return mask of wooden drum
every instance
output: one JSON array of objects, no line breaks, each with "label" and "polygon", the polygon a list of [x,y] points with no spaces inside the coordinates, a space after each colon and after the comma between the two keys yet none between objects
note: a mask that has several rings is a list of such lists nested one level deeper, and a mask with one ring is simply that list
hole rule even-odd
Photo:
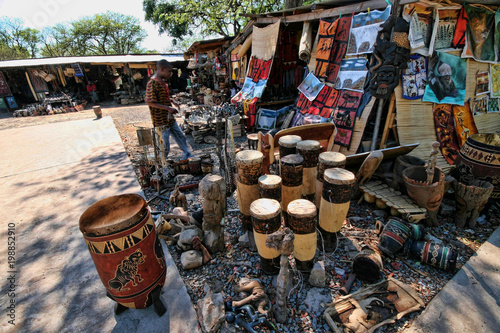
[{"label": "wooden drum", "polygon": [[356,180],[355,175],[351,172],[347,170],[339,168],[331,168],[324,171],[324,179],[322,195],[319,212],[319,228],[325,241],[325,247],[329,250],[336,246],[337,237],[336,233],[340,231],[345,221],[349,209],[351,197],[351,193]]},{"label": "wooden drum", "polygon": [[271,275],[278,273],[280,268],[280,254],[277,250],[267,247],[265,243],[268,235],[277,231],[281,226],[281,210],[280,203],[276,200],[272,199],[262,198],[252,202],[250,209],[253,228],[253,232],[255,241],[261,261],[261,267],[264,273]]},{"label": "wooden drum", "polygon": [[305,140],[297,143],[297,153],[301,154],[304,159],[303,166],[303,175],[302,194],[303,198],[311,201],[315,203],[316,184],[318,159],[320,153],[321,147],[319,142],[314,140]]},{"label": "wooden drum", "polygon": [[317,171],[316,188],[316,193],[315,202],[318,209],[319,209],[321,200],[322,190],[323,190],[324,172],[326,169],[333,168],[345,168],[346,162],[346,158],[344,154],[336,152],[324,152],[319,154],[318,161]]},{"label": "wooden drum", "polygon": [[267,198],[276,200],[281,203],[282,199],[282,180],[280,176],[274,175],[263,175],[258,179],[259,185],[259,198]]},{"label": "wooden drum", "polygon": [[281,167],[282,189],[282,206],[285,212],[285,222],[287,219],[287,210],[289,203],[294,200],[302,198],[303,165],[303,157],[299,154],[292,154],[285,157],[281,159]]},{"label": "wooden drum", "polygon": [[[129,308],[144,308],[154,304],[157,313],[166,311],[160,301],[160,292],[164,284],[166,275],[166,264],[163,251],[155,230],[155,226],[146,202],[141,196],[134,194],[125,194],[109,197],[99,201],[90,206],[80,217],[79,225],[101,280],[107,290],[110,297],[122,306]],[[157,307],[163,307],[163,311]]]},{"label": "wooden drum", "polygon": [[281,137],[280,137],[278,141],[279,146],[280,158],[281,159],[287,155],[296,154],[296,146],[298,142],[302,141],[302,137],[295,135],[286,135]]},{"label": "wooden drum", "polygon": [[237,181],[238,204],[240,209],[242,224],[245,229],[251,231],[252,229],[252,224],[250,214],[250,206],[253,201],[259,199],[259,185],[258,180],[262,173],[262,164],[264,156],[260,151],[248,150],[246,151],[242,151],[236,154],[237,174],[238,174]]},{"label": "wooden drum", "polygon": [[316,231],[317,223],[317,210],[315,204],[308,200],[303,199],[299,199],[291,202],[288,206],[288,223],[295,236],[294,241],[294,254],[298,270],[305,272],[310,272],[314,265],[314,258],[316,253],[317,243],[317,235]]}]

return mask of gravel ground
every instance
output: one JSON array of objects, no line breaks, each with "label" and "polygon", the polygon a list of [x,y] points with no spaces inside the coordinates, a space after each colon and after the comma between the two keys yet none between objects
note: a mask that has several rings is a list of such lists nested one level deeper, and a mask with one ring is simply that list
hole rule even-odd
[{"label": "gravel ground", "polygon": [[[386,212],[376,209],[374,205],[363,203],[358,204],[353,201],[348,214],[348,223],[343,229],[338,248],[332,253],[324,253],[318,249],[317,257],[324,256],[327,279],[326,288],[313,288],[301,274],[294,272],[293,281],[294,287],[291,291],[288,304],[289,318],[285,325],[277,324],[278,332],[331,332],[323,317],[324,306],[338,295],[338,290],[343,284],[352,267],[352,243],[376,245],[377,241],[374,226],[376,220],[384,220],[388,218]],[[242,247],[238,242],[238,238],[243,234],[237,214],[229,212],[224,224],[226,252],[215,254],[210,262],[196,269],[185,271],[180,264],[180,252],[175,245],[168,245],[194,304],[205,295],[204,287],[207,283],[214,292],[221,292],[226,301],[238,295],[233,290],[233,286],[241,277],[259,278],[265,287],[272,302],[275,303],[273,277],[262,275],[259,270],[259,258],[257,253]],[[480,219],[475,230],[456,228],[454,224],[454,200],[445,198],[442,213],[437,217],[443,224],[433,229],[425,228],[428,233],[454,248],[459,254],[457,269],[459,269],[492,233],[500,223],[499,210],[495,207],[490,207]],[[382,274],[386,276],[390,275],[410,285],[427,304],[454,275],[410,259],[399,257],[392,259],[384,257],[384,269]],[[138,144],[135,126],[151,127],[149,111],[145,105],[120,106],[112,105],[102,105],[103,115],[112,117],[136,172],[139,176],[138,165],[143,156],[143,150]],[[0,130],[73,120],[95,118],[93,111],[89,109],[81,112],[34,117],[16,118],[4,113],[0,114]],[[422,311],[418,311],[406,316],[394,323],[380,328],[377,332],[403,332]],[[197,156],[209,153],[216,160],[214,144],[195,144],[191,135],[186,138]],[[201,200],[196,189],[185,192],[188,201],[189,213],[201,208]],[[168,212],[172,209],[166,200],[154,199],[150,204],[154,210]],[[172,144],[171,157],[177,160],[182,154],[176,144]],[[236,192],[228,200],[228,209],[237,209]],[[352,292],[367,284],[358,280],[350,291]],[[242,137],[235,140],[237,144],[246,147],[246,138]],[[150,198],[154,196],[152,189],[146,189],[146,193]],[[259,327],[264,332],[270,332],[264,327]]]}]

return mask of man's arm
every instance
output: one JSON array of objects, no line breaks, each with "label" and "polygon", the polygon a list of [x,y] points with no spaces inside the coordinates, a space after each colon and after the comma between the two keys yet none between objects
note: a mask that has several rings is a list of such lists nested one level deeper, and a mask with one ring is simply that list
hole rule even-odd
[{"label": "man's arm", "polygon": [[147,101],[145,101],[147,105],[152,107],[155,108],[165,110],[172,114],[174,114],[178,112],[178,110],[170,106],[146,100]]}]

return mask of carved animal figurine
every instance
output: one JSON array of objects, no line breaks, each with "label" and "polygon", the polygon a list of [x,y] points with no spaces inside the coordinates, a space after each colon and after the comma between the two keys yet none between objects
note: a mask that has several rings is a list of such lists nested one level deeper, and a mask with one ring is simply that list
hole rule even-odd
[{"label": "carved animal figurine", "polygon": [[268,297],[259,281],[255,280],[251,280],[247,278],[241,278],[236,288],[236,292],[251,292],[250,296],[247,297],[239,301],[233,301],[232,304],[233,307],[240,307],[248,303],[252,303],[257,309],[259,313],[263,314],[267,314],[269,310],[264,308],[270,308],[271,304]]},{"label": "carved animal figurine", "polygon": [[139,248],[138,250],[133,253],[129,256],[125,257],[119,265],[118,265],[115,277],[108,282],[110,288],[115,289],[119,291],[126,291],[130,288],[123,289],[127,283],[132,282],[133,286],[137,286],[135,279],[137,278],[139,283],[143,281],[141,277],[138,273],[138,265],[145,263],[145,257]]},{"label": "carved animal figurine", "polygon": [[268,133],[264,135],[262,132],[258,132],[258,145],[257,150],[262,152],[264,155],[264,159],[262,164],[263,170],[263,174],[270,174],[269,166],[274,163],[274,140],[272,134]]},{"label": "carved animal figurine", "polygon": [[378,167],[381,163],[383,159],[383,153],[378,150],[371,152],[366,158],[358,171],[356,175],[356,179],[358,180],[358,185],[362,185],[365,181],[370,179],[375,172]]},{"label": "carved animal figurine", "polygon": [[187,201],[185,195],[181,192],[180,191],[178,186],[177,184],[174,190],[169,199],[171,205],[175,207],[183,207],[185,211],[186,209],[187,211]]}]

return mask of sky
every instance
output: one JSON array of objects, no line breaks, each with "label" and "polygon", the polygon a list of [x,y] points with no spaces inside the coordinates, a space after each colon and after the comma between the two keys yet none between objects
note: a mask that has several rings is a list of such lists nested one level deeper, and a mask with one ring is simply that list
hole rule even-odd
[{"label": "sky", "polygon": [[103,13],[109,10],[138,18],[141,26],[147,33],[148,37],[143,41],[141,46],[149,50],[156,50],[160,52],[166,52],[171,46],[172,38],[164,34],[160,37],[157,30],[153,24],[144,20],[144,12],[142,8],[142,0],[0,0],[0,16],[4,16],[21,18],[24,22],[24,26],[40,30],[44,27],[53,26],[58,23],[63,23],[76,20],[84,16],[91,16],[98,13]]}]

